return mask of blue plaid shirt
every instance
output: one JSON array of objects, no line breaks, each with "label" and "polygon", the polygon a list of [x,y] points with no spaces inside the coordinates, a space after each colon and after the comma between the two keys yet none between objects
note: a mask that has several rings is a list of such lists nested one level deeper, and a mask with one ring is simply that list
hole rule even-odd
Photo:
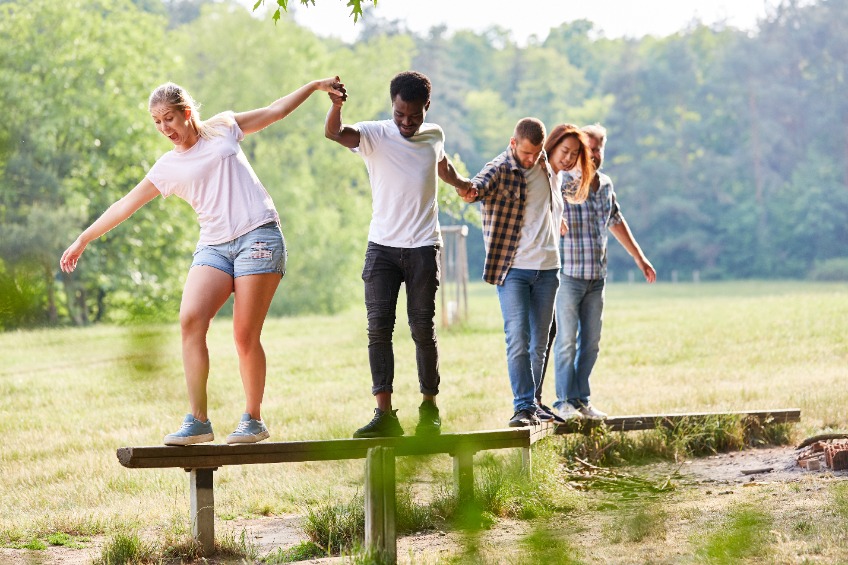
[{"label": "blue plaid shirt", "polygon": [[[599,172],[599,187],[597,191],[591,191],[586,201],[581,204],[571,204],[566,201],[563,214],[569,227],[568,233],[560,238],[561,272],[570,277],[583,280],[600,280],[605,278],[607,273],[607,259],[608,227],[621,223],[624,219],[620,211],[610,177]],[[567,172],[562,175],[562,189],[577,180],[575,176]]]}]

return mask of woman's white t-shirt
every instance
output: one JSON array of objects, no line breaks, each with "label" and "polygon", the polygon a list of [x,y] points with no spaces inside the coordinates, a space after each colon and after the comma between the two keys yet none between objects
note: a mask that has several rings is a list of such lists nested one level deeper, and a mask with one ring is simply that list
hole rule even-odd
[{"label": "woman's white t-shirt", "polygon": [[372,192],[372,218],[369,231],[368,240],[381,245],[400,248],[413,248],[441,244],[437,199],[437,165],[445,157],[444,146],[444,133],[438,125],[425,122],[411,138],[403,138],[393,120],[359,122],[352,126],[360,133],[360,144],[354,151],[361,155],[368,170]]},{"label": "woman's white t-shirt", "polygon": [[269,194],[256,175],[238,143],[245,137],[231,112],[227,112],[219,117],[229,118],[229,125],[221,125],[219,130],[224,134],[210,139],[199,138],[195,145],[185,152],[170,151],[161,156],[148,172],[147,177],[165,198],[173,194],[188,202],[196,212],[200,228],[199,244],[214,245],[233,240],[260,226],[273,221],[279,223],[279,216]]}]

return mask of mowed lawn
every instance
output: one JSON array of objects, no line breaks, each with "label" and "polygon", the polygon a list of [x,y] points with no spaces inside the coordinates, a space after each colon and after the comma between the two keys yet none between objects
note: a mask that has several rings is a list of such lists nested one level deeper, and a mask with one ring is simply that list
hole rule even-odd
[{"label": "mowed lawn", "polygon": [[[107,535],[122,529],[188,528],[188,479],[182,470],[128,470],[119,465],[114,451],[121,446],[160,445],[163,435],[176,429],[187,410],[177,325],[26,331],[0,334],[0,546],[60,531]],[[601,355],[592,379],[594,403],[612,415],[801,408],[802,420],[795,433],[799,439],[826,429],[848,430],[848,285],[801,282],[738,282],[689,284],[612,284],[608,287]],[[374,406],[370,391],[364,307],[333,316],[312,316],[268,320],[263,336],[269,367],[263,414],[274,441],[347,437],[370,419]],[[511,395],[505,368],[502,322],[494,288],[477,282],[470,287],[469,319],[464,324],[440,331],[442,389],[439,399],[446,431],[501,429],[512,414]],[[345,501],[362,489],[362,461],[228,467],[215,472],[216,518],[304,512],[305,507],[333,496]],[[209,339],[212,367],[209,384],[209,412],[219,443],[233,429],[245,407],[228,318],[215,320]],[[395,332],[396,374],[394,402],[405,429],[413,431],[419,399],[413,346],[402,307]],[[553,402],[553,370],[549,372],[543,400]],[[450,472],[450,459],[445,456],[443,472]]]}]

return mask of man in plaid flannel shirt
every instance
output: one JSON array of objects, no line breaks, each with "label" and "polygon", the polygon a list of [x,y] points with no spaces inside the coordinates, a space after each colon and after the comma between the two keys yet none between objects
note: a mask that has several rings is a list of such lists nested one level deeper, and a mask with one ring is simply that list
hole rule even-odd
[{"label": "man in plaid flannel shirt", "polygon": [[558,247],[559,235],[564,228],[562,218],[563,202],[562,195],[543,149],[546,134],[544,124],[536,118],[524,118],[518,122],[508,148],[485,167],[472,181],[474,188],[466,193],[459,191],[467,202],[481,201],[484,240],[486,252],[483,277],[486,282],[496,285],[504,322],[508,374],[513,394],[514,415],[509,422],[511,428],[539,424],[534,392],[544,361],[548,333],[552,322],[560,262]]},{"label": "man in plaid flannel shirt", "polygon": [[[552,351],[555,371],[555,386],[557,399],[553,406],[559,416],[566,419],[604,419],[607,415],[590,404],[589,377],[599,353],[607,267],[607,229],[627,250],[649,283],[656,281],[656,271],[640,248],[619,208],[610,177],[600,171],[603,161],[606,138],[606,129],[597,124],[581,128],[589,138],[589,147],[596,170],[588,199],[581,204],[565,203],[564,218],[570,229],[560,240],[562,265],[556,303],[556,334]],[[562,180],[564,186],[575,178],[566,171]]]}]

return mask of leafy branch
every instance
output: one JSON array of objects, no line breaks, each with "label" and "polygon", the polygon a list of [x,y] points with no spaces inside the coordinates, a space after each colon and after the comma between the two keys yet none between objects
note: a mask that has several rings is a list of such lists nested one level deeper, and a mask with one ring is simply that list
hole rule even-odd
[{"label": "leafy branch", "polygon": [[[363,0],[348,0],[346,6],[351,8],[351,14],[354,18],[354,23],[357,23],[359,18],[363,16],[362,7],[361,5]],[[281,10],[287,13],[290,0],[276,0],[278,7],[274,12],[272,18],[276,24],[281,16]],[[315,0],[300,0],[300,3],[305,6],[315,5]],[[265,0],[257,0],[253,7],[254,11],[264,4]],[[378,0],[369,0],[376,6]]]}]

